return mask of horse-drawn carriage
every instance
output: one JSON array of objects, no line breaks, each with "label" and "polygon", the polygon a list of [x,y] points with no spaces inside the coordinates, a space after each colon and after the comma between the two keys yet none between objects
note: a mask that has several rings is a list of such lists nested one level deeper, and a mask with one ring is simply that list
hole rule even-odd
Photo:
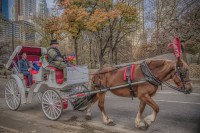
[{"label": "horse-drawn carriage", "polygon": [[[83,107],[81,106],[86,98],[83,98],[83,95],[76,95],[70,96],[77,93],[77,94],[81,92],[85,92],[89,89],[84,85],[89,81],[88,72],[88,68],[85,66],[67,67],[67,81],[64,81],[63,71],[55,67],[49,65],[45,60],[41,61],[41,57],[43,57],[47,52],[46,48],[41,47],[37,47],[17,46],[7,63],[5,67],[12,70],[12,74],[10,79],[7,83],[5,87],[5,96],[6,102],[8,106],[11,110],[17,110],[21,104],[31,103],[34,96],[37,96],[42,105],[42,109],[44,113],[49,119],[54,120],[58,119],[61,115],[63,109],[77,109],[81,110]],[[20,69],[18,63],[22,56],[25,51],[27,54],[27,58],[29,61],[42,63],[38,72],[32,75],[33,79],[33,85],[29,87],[28,82],[27,76],[25,76],[20,73]]]},{"label": "horse-drawn carriage", "polygon": [[[159,107],[151,97],[155,94],[160,85],[164,84],[174,89],[187,94],[192,91],[192,86],[189,77],[189,70],[187,64],[181,59],[181,51],[179,48],[177,59],[176,61],[162,60],[149,60],[139,64],[132,64],[127,66],[115,67],[104,67],[93,74],[92,82],[93,86],[89,90],[86,85],[89,81],[89,77],[88,68],[85,66],[79,66],[67,67],[67,80],[64,80],[63,71],[48,64],[48,63],[40,58],[47,53],[45,48],[37,47],[31,47],[17,46],[5,67],[12,70],[12,74],[10,79],[5,86],[5,97],[8,107],[12,110],[17,110],[21,104],[27,103],[31,103],[33,97],[37,96],[42,105],[42,109],[46,117],[52,120],[56,120],[61,116],[63,109],[68,109],[85,110],[87,107],[86,116],[87,120],[91,118],[91,107],[95,101],[99,101],[98,105],[102,114],[103,122],[108,125],[112,125],[113,121],[109,118],[104,109],[105,92],[110,91],[118,96],[129,97],[138,97],[140,101],[139,109],[135,121],[135,127],[142,129],[147,129],[155,120],[156,116],[159,111]],[[27,53],[27,59],[31,61],[38,61],[42,64],[38,72],[32,75],[34,84],[30,87],[27,87],[27,77],[22,75],[19,70],[18,63],[22,56],[23,51]],[[145,117],[143,124],[141,116],[146,104],[150,106],[153,110],[152,114]],[[173,80],[177,87],[173,86],[166,82],[169,79]]]}]

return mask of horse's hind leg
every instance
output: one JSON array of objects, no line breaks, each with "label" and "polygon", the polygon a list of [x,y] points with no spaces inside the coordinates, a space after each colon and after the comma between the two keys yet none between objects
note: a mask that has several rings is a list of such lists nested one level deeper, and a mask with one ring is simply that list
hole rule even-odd
[{"label": "horse's hind leg", "polygon": [[105,97],[105,93],[99,93],[97,94],[98,96],[99,101],[98,105],[100,110],[102,114],[103,123],[110,126],[114,126],[115,125],[112,119],[109,118],[105,111],[104,106]]},{"label": "horse's hind leg", "polygon": [[140,129],[145,129],[146,128],[144,123],[142,121],[142,114],[146,105],[146,103],[144,101],[140,100],[139,110],[138,111],[137,115],[135,119],[135,127],[139,128]]},{"label": "horse's hind leg", "polygon": [[154,122],[159,111],[159,107],[151,97],[147,94],[143,97],[144,102],[150,106],[151,108],[152,106],[153,111],[151,115],[146,116],[144,119],[146,125],[146,129],[147,128]]},{"label": "horse's hind leg", "polygon": [[91,102],[89,104],[86,110],[86,114],[85,119],[87,120],[91,120],[91,113],[93,104],[98,100],[98,99],[97,95],[95,95]]}]

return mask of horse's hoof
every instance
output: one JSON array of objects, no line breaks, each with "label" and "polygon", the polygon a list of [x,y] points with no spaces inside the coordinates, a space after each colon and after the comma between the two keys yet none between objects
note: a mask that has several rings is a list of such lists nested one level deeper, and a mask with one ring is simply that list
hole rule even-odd
[{"label": "horse's hoof", "polygon": [[110,122],[106,124],[109,126],[115,126],[116,124],[114,122],[110,121]]},{"label": "horse's hoof", "polygon": [[143,130],[147,130],[146,126],[140,126],[142,127],[138,127],[138,129]]},{"label": "horse's hoof", "polygon": [[87,115],[85,117],[86,120],[91,120],[92,119],[91,116]]},{"label": "horse's hoof", "polygon": [[150,125],[148,123],[144,122],[146,129],[147,130],[148,129]]}]

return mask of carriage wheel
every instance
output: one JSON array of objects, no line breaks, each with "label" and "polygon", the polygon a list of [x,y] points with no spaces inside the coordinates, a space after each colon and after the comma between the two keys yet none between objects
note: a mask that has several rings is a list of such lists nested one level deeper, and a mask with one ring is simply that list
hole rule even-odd
[{"label": "carriage wheel", "polygon": [[7,83],[5,87],[5,99],[7,104],[10,109],[14,111],[18,109],[20,107],[21,103],[21,96],[19,88],[15,79],[10,79]]},{"label": "carriage wheel", "polygon": [[62,100],[59,94],[54,90],[48,90],[44,92],[42,96],[42,109],[46,117],[51,120],[55,120],[59,119],[62,113],[63,108],[62,105]]},{"label": "carriage wheel", "polygon": [[[83,111],[84,110],[87,108],[87,103],[85,103],[89,101],[87,101],[87,97],[80,98],[76,97],[78,98],[74,98],[70,99],[70,100],[73,105],[75,110]],[[72,89],[73,90],[69,93],[72,94],[79,93],[88,91],[88,88],[84,85],[80,85],[82,86],[78,86]]]}]

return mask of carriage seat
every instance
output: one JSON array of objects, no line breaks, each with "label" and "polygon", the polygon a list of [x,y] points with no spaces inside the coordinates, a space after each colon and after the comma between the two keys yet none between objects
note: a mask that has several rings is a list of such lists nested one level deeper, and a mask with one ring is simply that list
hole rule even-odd
[{"label": "carriage seat", "polygon": [[[55,71],[55,74],[56,78],[55,76],[57,84],[62,84],[64,80],[64,77],[63,70],[60,69],[56,67],[52,66],[51,67],[50,65],[46,67],[48,68]],[[44,56],[47,61],[48,59],[48,54],[44,54],[46,55]]]},{"label": "carriage seat", "polygon": [[57,68],[53,66],[47,66],[48,68],[55,71],[56,78],[55,76],[57,84],[62,84],[64,80],[64,77],[63,70]]}]

